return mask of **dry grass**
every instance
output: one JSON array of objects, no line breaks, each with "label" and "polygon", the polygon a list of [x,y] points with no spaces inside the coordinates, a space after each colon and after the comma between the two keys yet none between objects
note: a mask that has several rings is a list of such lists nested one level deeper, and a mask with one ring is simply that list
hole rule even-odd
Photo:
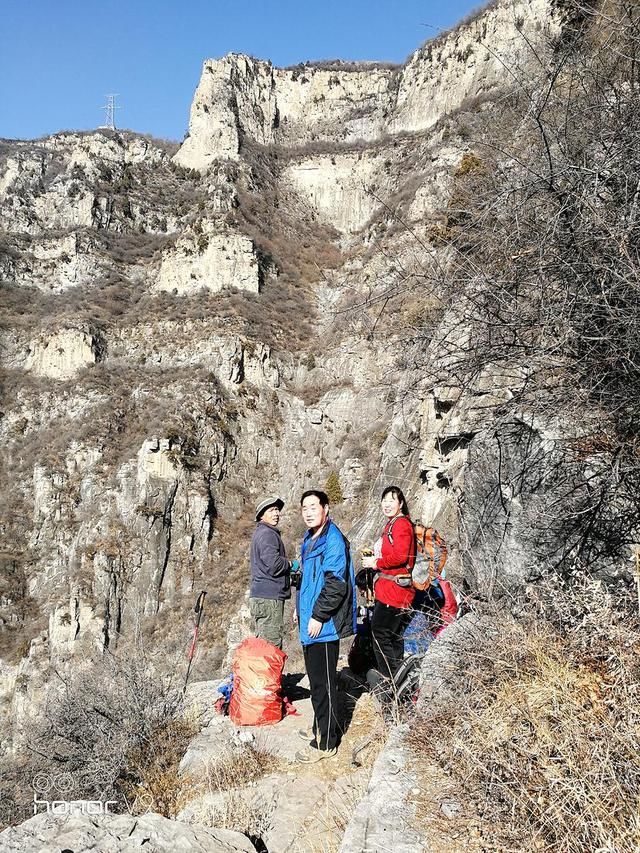
[{"label": "dry grass", "polygon": [[279,760],[270,753],[248,744],[208,764],[200,779],[187,777],[182,780],[182,790],[189,793],[183,805],[188,801],[204,797],[192,810],[192,818],[201,824],[243,833],[250,838],[260,839],[269,829],[273,802],[256,802],[255,790],[250,784],[279,769]]},{"label": "dry grass", "polygon": [[202,784],[203,791],[209,794],[224,793],[231,789],[242,787],[276,770],[278,766],[278,760],[272,753],[258,749],[251,745],[244,745],[233,753],[232,760],[227,756],[221,760],[212,763],[207,766],[204,782]]},{"label": "dry grass", "polygon": [[471,849],[471,839],[476,838],[479,851],[539,850],[578,853],[594,849],[627,853],[640,849],[640,708],[638,701],[640,634],[637,618],[617,615],[597,585],[590,588],[592,600],[580,619],[564,630],[568,613],[576,608],[568,594],[563,619],[531,619],[523,624],[508,623],[487,646],[475,650],[468,670],[459,674],[459,683],[466,682],[466,688],[438,712],[438,726],[434,726],[427,709],[414,724],[410,740],[423,768],[427,763],[449,779],[446,794],[462,805],[459,816],[446,821],[437,811],[436,799],[443,800],[442,787],[434,799],[434,775],[430,772],[425,793],[416,804],[423,829],[438,830],[454,851],[456,836],[464,838],[463,849]]},{"label": "dry grass", "polygon": [[245,791],[235,788],[228,791],[220,800],[216,807],[202,812],[198,823],[211,826],[217,829],[225,829],[244,834],[250,839],[260,840],[270,828],[272,813],[272,809],[268,806],[257,808]]}]

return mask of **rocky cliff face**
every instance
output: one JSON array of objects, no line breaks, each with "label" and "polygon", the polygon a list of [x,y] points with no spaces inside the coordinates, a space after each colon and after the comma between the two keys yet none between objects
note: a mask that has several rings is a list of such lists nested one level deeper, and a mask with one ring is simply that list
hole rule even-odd
[{"label": "rocky cliff face", "polygon": [[373,141],[383,133],[385,115],[391,105],[398,78],[396,69],[379,68],[375,64],[356,70],[344,69],[338,64],[335,68],[297,67],[290,69],[274,68],[271,63],[252,59],[240,54],[231,54],[219,60],[207,60],[192,104],[188,137],[176,155],[176,161],[187,167],[204,170],[219,158],[238,159],[245,137],[263,145],[280,143],[287,146],[300,146],[312,140],[347,141],[364,138]]},{"label": "rocky cliff face", "polygon": [[406,65],[388,69],[372,63],[307,64],[287,69],[274,68],[271,64],[234,53],[219,60],[207,60],[192,104],[188,137],[174,159],[182,165],[204,171],[219,158],[238,159],[246,137],[263,145],[277,144],[297,148],[319,141],[346,144],[357,142],[371,143],[393,134],[423,132],[434,126],[442,116],[457,111],[468,98],[480,99],[505,86],[506,78],[517,79],[522,64],[530,56],[528,39],[545,40],[559,33],[559,20],[550,15],[549,0],[517,2],[496,3],[450,33],[428,42],[412,54]]},{"label": "rocky cliff face", "polygon": [[184,647],[191,598],[203,586],[213,591],[208,667],[221,661],[226,627],[247,583],[246,555],[254,502],[267,491],[286,498],[285,532],[290,548],[300,532],[295,506],[302,488],[324,484],[331,470],[338,473],[345,501],[334,513],[359,547],[379,528],[377,500],[380,487],[394,481],[406,489],[415,514],[435,521],[450,541],[454,570],[479,584],[485,575],[459,558],[460,537],[472,535],[475,509],[461,497],[480,493],[492,408],[511,392],[512,377],[485,376],[463,394],[450,390],[442,362],[442,383],[429,385],[408,361],[415,331],[426,317],[441,324],[437,286],[425,282],[425,268],[449,261],[437,238],[454,179],[469,148],[468,124],[512,84],[530,42],[542,51],[558,25],[545,1],[498,3],[470,22],[417,50],[403,67],[323,65],[282,69],[238,54],[206,62],[192,107],[189,135],[179,150],[130,133],[61,134],[35,142],[3,142],[0,151],[0,265],[5,313],[0,339],[5,388],[0,434],[5,481],[10,487],[1,522],[5,546],[0,606],[5,716],[23,727],[52,666],[75,666],[79,658],[144,635],[175,650]]}]

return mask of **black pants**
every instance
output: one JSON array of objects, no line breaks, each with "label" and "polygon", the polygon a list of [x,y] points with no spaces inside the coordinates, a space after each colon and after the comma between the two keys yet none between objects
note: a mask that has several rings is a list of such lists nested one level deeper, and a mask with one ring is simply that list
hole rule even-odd
[{"label": "black pants", "polygon": [[337,747],[337,720],[336,716],[337,682],[337,666],[339,647],[339,640],[329,642],[321,642],[303,646],[305,666],[309,680],[314,717],[313,730],[319,749],[327,750]]},{"label": "black pants", "polygon": [[392,678],[394,674],[401,664],[404,656],[404,643],[403,634],[413,615],[412,609],[399,609],[376,600],[371,625],[374,651],[376,659],[377,668],[386,678]]}]

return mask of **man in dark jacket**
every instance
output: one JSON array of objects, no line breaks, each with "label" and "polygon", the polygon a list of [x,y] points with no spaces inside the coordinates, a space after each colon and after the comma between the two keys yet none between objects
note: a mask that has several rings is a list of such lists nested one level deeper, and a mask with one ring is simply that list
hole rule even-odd
[{"label": "man in dark jacket", "polygon": [[286,558],[284,546],[278,525],[284,502],[278,497],[269,497],[262,500],[256,507],[256,526],[251,543],[250,563],[251,569],[250,609],[255,625],[255,634],[282,649],[284,629],[284,602],[291,597],[290,584],[290,574],[292,563]]},{"label": "man in dark jacket", "polygon": [[329,499],[323,491],[312,490],[304,493],[301,500],[302,516],[308,530],[304,538],[301,551],[302,575],[297,604],[297,616],[306,669],[309,680],[314,716],[313,732],[299,732],[300,736],[310,741],[309,748],[296,754],[297,761],[311,763],[336,754],[337,748],[336,700],[337,694],[337,665],[340,639],[355,634],[356,616],[356,594],[353,565],[348,542],[339,529],[329,517]]}]

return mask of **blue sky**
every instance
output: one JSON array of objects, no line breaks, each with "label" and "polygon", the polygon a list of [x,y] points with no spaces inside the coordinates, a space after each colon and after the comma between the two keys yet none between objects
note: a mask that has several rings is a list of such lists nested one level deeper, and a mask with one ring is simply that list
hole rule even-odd
[{"label": "blue sky", "polygon": [[117,126],[181,141],[187,128],[189,108],[204,60],[237,51],[270,60],[276,65],[290,65],[308,59],[374,59],[401,62],[426,39],[451,26],[482,2],[455,0],[327,0],[321,3],[287,0],[121,0],[0,0],[3,37],[0,52],[0,138],[32,138],[66,129],[90,129],[104,122],[100,109],[107,93],[118,93]]}]

